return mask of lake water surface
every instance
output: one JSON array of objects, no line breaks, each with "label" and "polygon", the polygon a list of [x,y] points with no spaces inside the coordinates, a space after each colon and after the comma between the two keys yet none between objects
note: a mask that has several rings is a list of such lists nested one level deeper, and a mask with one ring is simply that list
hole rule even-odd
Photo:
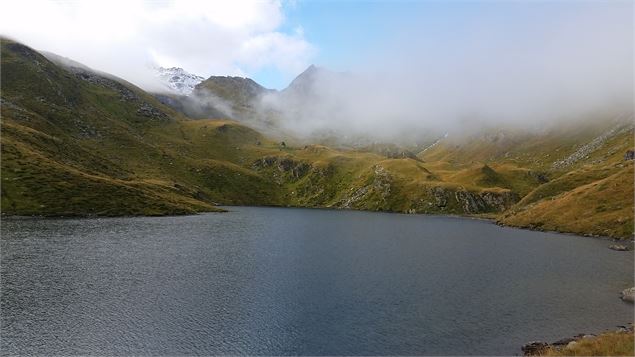
[{"label": "lake water surface", "polygon": [[81,219],[3,219],[1,230],[1,350],[3,354],[180,355],[240,354],[261,355],[407,355],[520,354],[520,345],[532,340],[554,340],[583,332],[599,332],[633,320],[633,306],[618,300],[619,291],[633,285],[633,253],[610,251],[606,240],[499,227],[489,222],[459,218],[326,210],[232,207],[229,213],[174,217]]}]

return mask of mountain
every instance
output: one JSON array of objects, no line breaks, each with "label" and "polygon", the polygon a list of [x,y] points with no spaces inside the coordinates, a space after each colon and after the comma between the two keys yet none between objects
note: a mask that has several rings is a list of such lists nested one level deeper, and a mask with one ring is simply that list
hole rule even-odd
[{"label": "mountain", "polygon": [[282,92],[288,95],[307,96],[315,95],[317,83],[321,80],[334,76],[334,73],[320,67],[311,64],[307,69],[298,75]]},{"label": "mountain", "polygon": [[236,108],[252,106],[252,102],[262,95],[275,91],[263,87],[251,79],[242,77],[220,76],[211,76],[195,87],[195,94],[203,95],[208,93],[233,104]]},{"label": "mountain", "polygon": [[205,79],[203,77],[190,73],[181,68],[177,67],[166,68],[162,67],[157,67],[156,70],[158,77],[165,86],[175,93],[186,96],[191,94],[195,87]]},{"label": "mountain", "polygon": [[[222,118],[193,120],[126,81],[79,65],[59,64],[22,44],[3,39],[1,43],[1,197],[2,215],[94,216],[182,214],[218,210],[217,205],[270,205],[356,209],[397,212],[470,215],[493,218],[505,225],[625,238],[633,236],[633,113],[606,113],[570,124],[560,124],[544,130],[531,132],[510,128],[486,128],[461,137],[452,134],[435,139],[434,145],[410,150],[388,146],[342,149],[320,145],[296,145],[297,139],[282,133],[276,141],[241,122]],[[224,77],[201,82],[192,93],[209,86],[222,100],[231,101],[232,110],[264,93],[276,95],[246,79]],[[256,108],[250,107],[240,113],[246,116]]]},{"label": "mountain", "polygon": [[319,94],[326,81],[336,81],[341,75],[316,66],[311,65],[293,80],[288,87],[281,91],[266,88],[249,78],[230,76],[212,76],[196,85],[187,99],[182,95],[170,95],[168,100],[163,93],[157,96],[163,103],[170,106],[188,116],[197,119],[224,116],[265,129],[269,127],[279,130],[284,129],[278,126],[284,117],[297,116],[299,109],[309,110],[315,103],[315,99]]},{"label": "mountain", "polygon": [[264,112],[261,110],[260,101],[262,97],[276,91],[264,88],[254,81],[248,78],[225,76],[212,76],[195,85],[188,95],[184,95],[160,93],[154,94],[158,100],[189,117],[193,119],[218,118],[229,118],[243,122],[262,129],[266,128],[269,118],[260,114]]},{"label": "mountain", "polygon": [[[215,203],[237,203],[276,202],[275,194],[263,179],[234,164],[239,157],[233,148],[247,142],[264,141],[259,134],[245,127],[222,123],[192,122],[138,88],[122,80],[74,67],[60,67],[30,48],[15,42],[2,39],[2,85],[2,214],[83,215],[143,215],[189,213],[216,210]],[[242,184],[255,190],[247,193]],[[195,146],[192,140],[204,140]],[[224,159],[213,160],[210,156]]]}]

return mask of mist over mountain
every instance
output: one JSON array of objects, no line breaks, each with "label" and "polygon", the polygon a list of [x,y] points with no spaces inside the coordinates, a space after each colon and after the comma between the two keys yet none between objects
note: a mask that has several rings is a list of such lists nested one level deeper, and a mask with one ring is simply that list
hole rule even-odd
[{"label": "mist over mountain", "polygon": [[253,91],[246,87],[229,86],[233,92],[230,96],[222,86],[210,86],[210,94],[239,104],[228,104],[231,109],[241,108],[232,117],[260,127],[270,127],[309,142],[328,138],[350,143],[356,141],[412,142],[423,136],[438,137],[448,132],[453,136],[462,136],[488,128],[538,130],[561,123],[583,121],[595,117],[612,118],[633,113],[633,42],[632,17],[617,7],[607,7],[600,10],[586,9],[568,13],[564,22],[508,24],[505,32],[501,32],[499,24],[478,20],[462,24],[464,32],[470,33],[469,37],[456,38],[450,33],[442,42],[434,36],[410,37],[407,29],[380,45],[363,60],[356,63],[345,72],[332,71],[328,67],[311,65],[281,90]]},{"label": "mist over mountain", "polygon": [[[366,141],[411,142],[422,136],[469,135],[471,131],[499,127],[537,130],[557,122],[585,120],[591,117],[610,117],[633,112],[633,32],[632,5],[626,2],[588,3],[566,5],[518,3],[495,6],[475,4],[453,12],[441,13],[447,16],[434,21],[436,6],[423,6],[417,16],[424,16],[430,22],[408,21],[405,17],[389,31],[371,42],[357,41],[344,61],[321,62],[307,43],[308,39],[300,27],[292,37],[277,33],[284,20],[279,4],[256,4],[253,14],[271,14],[274,20],[262,22],[244,11],[229,11],[223,16],[210,5],[199,15],[192,9],[172,3],[146,9],[157,17],[142,16],[143,6],[126,15],[127,24],[144,36],[127,38],[122,33],[116,45],[99,36],[71,40],[59,35],[47,43],[31,33],[25,23],[7,17],[8,32],[62,56],[67,56],[96,69],[117,75],[151,92],[162,94],[165,102],[193,117],[231,117],[273,134],[292,135],[307,142],[329,138],[345,142]],[[258,81],[269,71],[278,71],[282,65],[289,84],[272,91]],[[150,62],[164,64],[163,82],[155,72],[138,69]],[[48,4],[52,12],[63,18],[76,19],[66,7]],[[240,31],[223,20],[230,15],[244,20],[247,30]],[[82,44],[90,39],[103,45],[85,52]],[[155,23],[162,13],[166,18],[161,27]],[[179,68],[190,68],[197,74],[192,76]],[[348,38],[346,32],[331,41]],[[193,36],[202,31],[209,36]],[[60,29],[52,28],[49,37]],[[166,80],[171,93],[166,94]]]}]

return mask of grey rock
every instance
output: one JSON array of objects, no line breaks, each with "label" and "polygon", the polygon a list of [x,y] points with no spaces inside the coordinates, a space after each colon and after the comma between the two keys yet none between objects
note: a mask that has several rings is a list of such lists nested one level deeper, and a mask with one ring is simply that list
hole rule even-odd
[{"label": "grey rock", "polygon": [[433,196],[434,197],[436,206],[440,208],[446,207],[447,205],[448,199],[448,195],[446,191],[441,187],[436,187],[431,190],[432,197]]},{"label": "grey rock", "polygon": [[166,119],[168,118],[166,114],[149,104],[145,102],[137,109],[137,114],[150,118],[157,119]]},{"label": "grey rock", "polygon": [[493,191],[484,191],[479,193],[463,190],[459,190],[455,192],[455,197],[457,201],[462,207],[464,213],[470,214],[496,211],[501,212],[510,207],[514,203],[518,201],[518,195],[510,191],[495,192]]},{"label": "grey rock", "polygon": [[[629,129],[629,128],[622,125],[617,125],[586,144],[581,146],[573,153],[567,157],[552,164],[552,169],[562,169],[571,166],[579,161],[587,159],[590,155],[605,144],[609,140],[619,134]],[[624,114],[617,116],[623,118]]]},{"label": "grey rock", "polygon": [[629,250],[627,246],[623,245],[622,245],[614,244],[616,245],[611,245],[610,244],[609,249],[617,251],[627,251]]},{"label": "grey rock", "polygon": [[635,287],[631,287],[631,288],[626,289],[621,292],[621,299],[624,301],[633,303],[635,300]]}]

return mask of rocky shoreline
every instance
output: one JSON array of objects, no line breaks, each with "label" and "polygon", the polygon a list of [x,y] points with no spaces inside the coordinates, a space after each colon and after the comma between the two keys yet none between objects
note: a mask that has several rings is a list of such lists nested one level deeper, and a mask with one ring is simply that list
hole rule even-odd
[{"label": "rocky shoreline", "polygon": [[[560,352],[566,349],[571,349],[576,347],[581,341],[595,339],[603,335],[587,334],[577,334],[576,336],[561,339],[551,343],[540,341],[533,341],[526,344],[520,348],[525,356],[532,356],[543,355],[549,351],[555,351]],[[612,331],[607,331],[604,333],[628,334],[632,334],[634,330],[632,321],[627,324],[628,325],[618,326],[618,330]]]}]

